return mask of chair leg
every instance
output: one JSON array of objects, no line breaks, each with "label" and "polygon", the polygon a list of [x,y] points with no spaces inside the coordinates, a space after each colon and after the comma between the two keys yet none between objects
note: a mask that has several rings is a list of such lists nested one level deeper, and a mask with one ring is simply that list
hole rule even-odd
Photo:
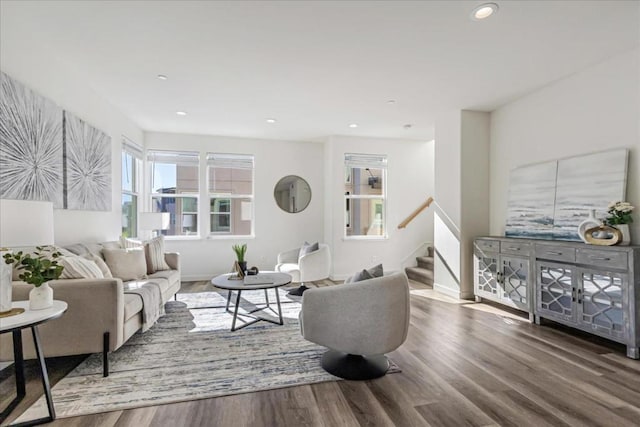
[{"label": "chair leg", "polygon": [[366,380],[378,378],[385,375],[389,367],[389,362],[385,355],[363,356],[344,353],[334,350],[329,350],[323,354],[321,362],[323,369],[335,376],[349,380]]}]

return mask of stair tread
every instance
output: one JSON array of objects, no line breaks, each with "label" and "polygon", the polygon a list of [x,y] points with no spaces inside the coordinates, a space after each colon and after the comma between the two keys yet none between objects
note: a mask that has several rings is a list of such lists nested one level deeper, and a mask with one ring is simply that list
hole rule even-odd
[{"label": "stair tread", "polygon": [[422,260],[428,262],[433,262],[434,258],[433,256],[420,256],[416,257],[416,260]]},{"label": "stair tread", "polygon": [[424,269],[426,268],[416,267],[408,267],[404,270],[408,273],[411,273],[424,277],[432,278],[434,274],[432,270]]}]

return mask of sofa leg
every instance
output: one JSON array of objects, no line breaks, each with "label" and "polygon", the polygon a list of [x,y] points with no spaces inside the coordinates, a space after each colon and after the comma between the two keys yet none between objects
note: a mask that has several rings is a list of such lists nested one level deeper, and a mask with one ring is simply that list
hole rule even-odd
[{"label": "sofa leg", "polygon": [[106,331],[103,335],[103,377],[105,377],[109,376],[109,365],[108,356],[110,337],[110,333]]}]

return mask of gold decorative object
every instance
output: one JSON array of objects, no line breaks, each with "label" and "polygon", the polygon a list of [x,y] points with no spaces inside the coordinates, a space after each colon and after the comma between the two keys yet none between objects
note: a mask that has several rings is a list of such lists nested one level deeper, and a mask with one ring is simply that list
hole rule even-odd
[{"label": "gold decorative object", "polygon": [[231,276],[230,275],[229,280],[243,280],[245,275],[244,272],[237,261],[235,261],[233,266],[232,267],[231,273],[235,273],[236,274]]},{"label": "gold decorative object", "polygon": [[[598,226],[590,228],[585,231],[585,240],[587,243],[595,245],[608,246],[616,245],[620,241],[622,240],[622,232],[616,228],[603,225]],[[599,237],[603,235],[603,234],[607,237]]]},{"label": "gold decorative object", "polygon": [[6,312],[0,313],[0,318],[3,318],[17,315],[22,313],[26,311],[25,310],[24,308],[14,308]]}]

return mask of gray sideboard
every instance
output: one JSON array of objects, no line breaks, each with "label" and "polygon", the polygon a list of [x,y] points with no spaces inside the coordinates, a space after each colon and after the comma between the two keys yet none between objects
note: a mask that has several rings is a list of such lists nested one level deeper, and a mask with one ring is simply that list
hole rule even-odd
[{"label": "gray sideboard", "polygon": [[474,289],[477,300],[487,299],[525,311],[539,323],[542,317],[627,345],[627,357],[636,359],[640,358],[640,271],[640,246],[595,246],[571,242],[492,237],[477,238],[474,245]]}]

